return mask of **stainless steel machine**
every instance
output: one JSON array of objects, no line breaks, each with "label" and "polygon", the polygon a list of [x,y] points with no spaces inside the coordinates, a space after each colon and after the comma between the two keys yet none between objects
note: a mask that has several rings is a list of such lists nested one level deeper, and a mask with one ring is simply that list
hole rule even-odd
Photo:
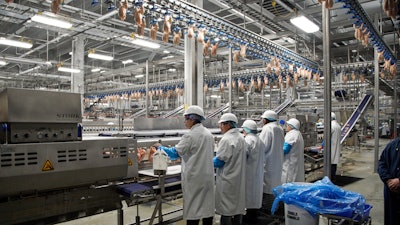
[{"label": "stainless steel machine", "polygon": [[28,223],[33,225],[36,220],[48,220],[52,223],[58,220],[53,218],[78,213],[86,215],[100,211],[117,209],[120,205],[120,198],[113,188],[114,182],[129,178],[137,178],[136,142],[133,138],[121,137],[98,137],[82,138],[81,123],[81,98],[79,94],[19,89],[6,89],[0,95],[0,121],[1,125],[0,138],[0,224]]}]

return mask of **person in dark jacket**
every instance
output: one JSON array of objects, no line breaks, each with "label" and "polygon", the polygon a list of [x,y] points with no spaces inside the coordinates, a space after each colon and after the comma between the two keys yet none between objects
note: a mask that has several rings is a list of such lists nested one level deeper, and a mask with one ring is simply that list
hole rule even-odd
[{"label": "person in dark jacket", "polygon": [[378,173],[380,177],[384,184],[384,225],[400,225],[400,162],[400,137],[387,144],[380,157],[378,164]]}]

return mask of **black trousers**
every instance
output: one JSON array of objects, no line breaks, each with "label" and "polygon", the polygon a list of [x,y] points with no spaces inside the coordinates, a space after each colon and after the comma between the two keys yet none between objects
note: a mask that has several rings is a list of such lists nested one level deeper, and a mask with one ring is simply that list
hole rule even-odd
[{"label": "black trousers", "polygon": [[246,224],[258,224],[258,218],[257,220],[258,214],[259,209],[247,209],[246,211],[246,215],[243,216],[243,222]]},{"label": "black trousers", "polygon": [[226,216],[221,215],[220,224],[221,225],[241,225],[242,215]]},{"label": "black trousers", "polygon": [[[207,218],[202,218],[202,224],[205,225],[212,225],[213,223],[213,217],[209,217]],[[190,225],[198,225],[200,220],[199,219],[197,220],[187,220],[187,223],[185,224]]]},{"label": "black trousers", "polygon": [[336,181],[336,174],[337,168],[337,164],[331,164],[331,180],[332,182]]}]

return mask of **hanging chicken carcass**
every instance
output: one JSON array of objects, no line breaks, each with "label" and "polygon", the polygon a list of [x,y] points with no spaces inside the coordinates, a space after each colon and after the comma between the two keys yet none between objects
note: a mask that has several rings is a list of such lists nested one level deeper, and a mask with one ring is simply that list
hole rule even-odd
[{"label": "hanging chicken carcass", "polygon": [[127,0],[123,1],[125,2],[120,2],[120,6],[118,11],[118,15],[121,20],[124,21],[126,18],[126,13],[128,8],[128,4]]},{"label": "hanging chicken carcass", "polygon": [[168,42],[169,36],[171,32],[171,26],[173,19],[172,21],[172,17],[171,14],[167,13],[165,13],[164,17],[163,34],[163,38],[162,38],[164,42]]},{"label": "hanging chicken carcass", "polygon": [[173,38],[173,42],[175,45],[179,45],[180,44],[181,36],[182,36],[181,29],[179,27],[175,27],[173,30],[174,33]]},{"label": "hanging chicken carcass", "polygon": [[237,63],[239,62],[240,51],[235,51],[233,55],[233,61]]},{"label": "hanging chicken carcass", "polygon": [[243,44],[245,45],[240,45],[240,56],[243,58],[247,57],[246,56],[247,44]]},{"label": "hanging chicken carcass", "polygon": [[151,22],[150,37],[152,40],[156,40],[157,36],[157,34],[159,27],[157,19],[153,18],[152,18]]},{"label": "hanging chicken carcass", "polygon": [[209,49],[211,45],[211,43],[209,39],[208,41],[203,43],[203,56],[207,56],[209,53]]},{"label": "hanging chicken carcass", "polygon": [[217,52],[218,46],[219,45],[217,41],[216,43],[211,45],[211,56],[213,56],[213,57],[217,56]]},{"label": "hanging chicken carcass", "polygon": [[51,10],[54,14],[58,14],[60,11],[60,5],[62,4],[63,0],[52,0],[51,5]]}]

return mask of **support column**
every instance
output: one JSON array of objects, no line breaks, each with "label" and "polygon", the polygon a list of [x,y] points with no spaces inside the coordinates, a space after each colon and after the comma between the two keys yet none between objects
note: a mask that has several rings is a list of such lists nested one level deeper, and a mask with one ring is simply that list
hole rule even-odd
[{"label": "support column", "polygon": [[76,93],[84,94],[84,42],[85,38],[81,36],[77,36],[72,42],[72,63],[71,67],[75,69],[79,69],[82,71],[78,73],[71,73],[71,92]]},{"label": "support column", "polygon": [[228,96],[229,104],[229,108],[228,112],[231,113],[232,111],[232,48],[230,48],[229,51],[228,69],[229,76],[228,83],[229,81]]},{"label": "support column", "polygon": [[150,96],[149,91],[149,64],[148,60],[146,60],[145,75],[145,85],[146,101],[146,119],[149,115]]},{"label": "support column", "polygon": [[332,99],[331,94],[331,76],[330,41],[330,11],[325,7],[326,1],[324,1],[322,5],[322,13],[323,35],[323,54],[324,88],[324,144],[325,142],[324,149],[324,175],[331,178],[331,103]]},{"label": "support column", "polygon": [[[79,36],[74,38],[72,42],[72,51],[71,68],[80,69],[80,73],[71,73],[71,92],[74,93],[79,93],[81,96],[81,102],[83,102],[84,86],[84,42],[85,38],[83,36]],[[83,116],[84,110],[84,106],[82,103],[81,108],[81,112]]]},{"label": "support column", "polygon": [[[376,172],[378,167],[379,151],[379,69],[378,54],[376,48],[374,51],[374,104],[374,168],[373,172]],[[377,13],[375,16],[375,26],[378,27],[378,24],[379,18]]]},{"label": "support column", "polygon": [[[184,99],[185,109],[191,105],[198,105],[203,108],[203,103],[204,99],[203,94],[203,62],[204,58],[202,52],[203,45],[196,42],[194,38],[188,38],[186,33],[184,36],[184,58],[185,62],[184,75]],[[203,9],[203,0],[189,0],[188,2],[197,6]]]},{"label": "support column", "polygon": [[196,52],[195,42],[194,38],[188,38],[187,34],[185,34],[184,37],[184,62],[185,60],[184,67],[184,99],[185,109],[189,106],[195,104],[196,104],[195,94],[196,92],[196,87],[195,81],[196,81],[195,77],[196,73],[196,63],[195,61],[196,57],[195,50]]}]

